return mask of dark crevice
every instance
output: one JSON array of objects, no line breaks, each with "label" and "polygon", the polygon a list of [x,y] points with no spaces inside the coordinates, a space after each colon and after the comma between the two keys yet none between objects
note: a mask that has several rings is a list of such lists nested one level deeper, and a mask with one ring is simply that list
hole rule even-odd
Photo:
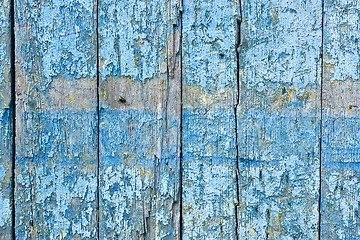
[{"label": "dark crevice", "polygon": [[144,191],[142,191],[142,197],[141,195],[142,201],[141,200],[142,204],[142,214],[143,226],[143,230],[141,234],[139,234],[141,237],[141,239],[147,239],[148,227],[147,229],[148,224],[148,220],[146,216],[145,215],[145,204]]},{"label": "dark crevice", "polygon": [[320,53],[321,61],[321,73],[320,94],[320,128],[319,149],[319,189],[318,210],[319,217],[318,221],[318,239],[320,240],[321,238],[321,211],[322,189],[322,139],[323,117],[323,92],[324,70],[324,17],[325,13],[324,4],[324,0],[322,0],[322,11],[321,34],[321,55]]},{"label": "dark crevice", "polygon": [[100,100],[99,93],[100,91],[99,86],[100,76],[100,72],[99,65],[100,67],[99,56],[99,0],[96,0],[96,84],[97,110],[96,108],[97,116],[97,154],[96,175],[97,179],[96,206],[97,235],[97,239],[99,240],[100,238]]},{"label": "dark crevice", "polygon": [[182,21],[183,17],[183,4],[182,0],[181,0],[180,4],[179,17],[179,27],[180,31],[179,34],[179,54],[180,60],[179,58],[180,66],[180,119],[180,147],[179,172],[180,170],[179,179],[179,207],[180,211],[179,222],[179,239],[182,240],[183,238],[183,187],[182,189],[183,181],[183,66],[182,61],[183,57],[182,50],[182,45],[183,23]]},{"label": "dark crevice", "polygon": [[12,220],[11,221],[12,229],[11,236],[13,240],[17,239],[16,238],[15,229],[16,224],[15,223],[15,180],[16,146],[16,99],[15,64],[15,5],[15,0],[11,0],[10,5],[10,46],[11,52],[10,59],[11,97],[10,107],[11,129],[12,133],[11,154],[12,161],[11,186],[11,216]]},{"label": "dark crevice", "polygon": [[240,66],[240,60],[241,38],[241,33],[242,13],[242,9],[241,0],[239,2],[239,9],[240,19],[236,20],[236,38],[235,42],[236,60],[236,84],[237,90],[236,103],[234,108],[235,122],[235,130],[236,152],[236,198],[237,202],[235,206],[235,234],[236,240],[239,240],[238,229],[239,224],[238,213],[238,207],[240,202],[239,183],[239,176],[240,172],[239,165],[239,155],[238,132],[238,120],[237,116],[238,112],[237,111],[239,105],[240,97],[240,80],[239,76]]},{"label": "dark crevice", "polygon": [[236,135],[235,139],[236,143],[236,199],[237,201],[235,205],[235,234],[236,240],[239,240],[238,231],[238,208],[240,199],[239,196],[239,156],[238,138],[237,135],[238,131],[237,126],[237,109],[236,111],[237,106],[237,104],[234,109],[235,119],[235,135]]}]

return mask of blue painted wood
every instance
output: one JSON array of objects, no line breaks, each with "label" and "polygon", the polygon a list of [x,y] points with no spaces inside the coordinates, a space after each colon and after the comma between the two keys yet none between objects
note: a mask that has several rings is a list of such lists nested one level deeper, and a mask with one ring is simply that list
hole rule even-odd
[{"label": "blue painted wood", "polygon": [[[17,239],[97,239],[97,234],[102,239],[317,239],[320,231],[320,239],[357,239],[360,234],[359,211],[359,106],[359,2],[342,0],[279,0],[171,0],[131,0],[127,1],[105,0],[15,0],[16,66],[16,121],[15,230]],[[10,103],[11,99],[10,66],[10,0],[3,0],[0,6],[0,239],[11,239],[11,181],[12,163],[11,148],[12,136]],[[321,59],[322,40],[325,53]]]},{"label": "blue painted wood", "polygon": [[242,0],[241,39],[239,49],[239,59],[240,99],[237,113],[239,156],[239,206],[238,225],[239,239],[317,239],[318,234],[319,170],[320,164],[319,160],[321,70],[322,2],[320,1],[286,1]]},{"label": "blue painted wood", "polygon": [[321,239],[358,239],[360,235],[359,203],[360,199],[359,138],[360,130],[359,89],[360,91],[359,70],[360,51],[358,42],[360,37],[359,23],[360,17],[360,1],[325,0],[324,33],[324,68],[323,91],[323,113],[322,160],[322,177],[321,220]]},{"label": "blue painted wood", "polygon": [[236,147],[235,116],[234,112],[236,93],[236,55],[235,46],[237,35],[237,20],[240,8],[236,1],[223,0],[219,1],[183,0],[183,22],[182,51],[183,59],[182,63],[183,75],[183,113],[182,117],[183,127],[183,156],[182,160],[183,166],[183,210],[183,239],[236,239],[236,205],[237,201],[236,190]]},{"label": "blue painted wood", "polygon": [[100,0],[99,15],[100,101],[100,239],[179,239],[180,213],[179,205],[180,121],[180,97],[179,26],[179,3],[175,1],[156,0],[152,1],[140,0],[128,1]]},{"label": "blue painted wood", "polygon": [[11,94],[10,63],[11,50],[10,49],[10,1],[5,0],[0,2],[0,239],[4,240],[11,239],[11,230],[12,224],[11,209],[11,186],[12,164],[11,146],[12,142],[12,133],[10,108]]},{"label": "blue painted wood", "polygon": [[96,1],[71,0],[34,1],[28,0],[15,0],[16,74],[16,92],[17,96],[16,109],[16,186],[15,191],[16,229],[16,239],[96,239],[96,201],[97,130],[96,65]]}]

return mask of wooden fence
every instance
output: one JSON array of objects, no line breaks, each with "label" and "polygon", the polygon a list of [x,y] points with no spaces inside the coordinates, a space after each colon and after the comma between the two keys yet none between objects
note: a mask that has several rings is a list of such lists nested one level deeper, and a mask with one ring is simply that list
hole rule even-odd
[{"label": "wooden fence", "polygon": [[360,234],[360,117],[360,42],[360,0],[2,0],[0,7],[0,239],[294,239],[360,239]]}]

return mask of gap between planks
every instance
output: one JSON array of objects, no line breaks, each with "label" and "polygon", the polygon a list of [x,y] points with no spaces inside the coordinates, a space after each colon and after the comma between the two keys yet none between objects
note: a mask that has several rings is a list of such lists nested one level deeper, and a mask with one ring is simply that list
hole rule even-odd
[{"label": "gap between planks", "polygon": [[179,23],[180,27],[179,40],[179,52],[180,60],[179,58],[180,64],[180,145],[179,170],[180,171],[179,178],[179,211],[180,211],[179,218],[179,239],[182,240],[183,238],[183,190],[182,186],[183,180],[183,122],[182,118],[183,114],[183,69],[182,60],[183,56],[182,51],[183,44],[182,40],[183,30],[183,0],[180,0],[180,3],[181,7],[179,11]]},{"label": "gap between planks", "polygon": [[15,75],[16,77],[15,70],[15,0],[10,0],[10,52],[11,50],[10,63],[11,98],[10,107],[10,118],[12,135],[11,144],[11,159],[12,163],[11,176],[11,231],[11,236],[13,240],[17,239],[16,238],[15,229],[15,175],[16,150],[16,80]]},{"label": "gap between planks", "polygon": [[235,142],[236,150],[236,201],[237,201],[235,205],[235,234],[236,240],[239,240],[238,225],[239,225],[238,214],[238,207],[240,202],[239,189],[239,176],[240,172],[239,163],[239,154],[238,131],[238,125],[237,110],[239,105],[240,97],[240,79],[239,75],[240,67],[240,57],[241,35],[242,13],[242,4],[241,0],[239,0],[239,9],[240,19],[237,19],[236,22],[235,50],[236,54],[236,82],[237,90],[236,103],[234,108],[235,122],[235,138],[236,144]]},{"label": "gap between planks", "polygon": [[96,217],[97,221],[96,226],[96,235],[98,240],[100,240],[100,102],[99,91],[100,71],[99,66],[100,68],[99,55],[99,0],[96,0],[96,89],[97,87],[96,92],[97,104],[96,108],[97,116],[97,153],[96,174],[97,179],[96,198]]},{"label": "gap between planks", "polygon": [[319,218],[318,221],[318,239],[320,240],[321,238],[321,210],[322,188],[322,143],[323,113],[323,93],[324,71],[324,17],[325,15],[324,0],[322,0],[321,5],[322,3],[321,10],[322,10],[321,17],[322,15],[321,24],[321,51],[320,53],[321,61],[320,92],[320,128],[319,149],[319,190],[318,209],[318,214]]}]

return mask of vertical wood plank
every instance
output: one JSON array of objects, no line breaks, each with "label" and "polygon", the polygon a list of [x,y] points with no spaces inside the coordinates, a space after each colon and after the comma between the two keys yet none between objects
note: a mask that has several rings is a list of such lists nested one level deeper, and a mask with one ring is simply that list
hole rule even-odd
[{"label": "vertical wood plank", "polygon": [[96,190],[97,186],[96,171],[97,156],[96,67],[96,1],[72,0],[15,0],[16,68],[16,92],[17,96],[16,109],[16,192],[15,196],[16,212],[16,239],[96,239]]},{"label": "vertical wood plank", "polygon": [[239,181],[239,211],[238,223],[239,239],[316,239],[318,234],[319,170],[320,106],[321,72],[322,4],[320,0],[271,1],[255,0],[243,0],[241,7],[242,11],[241,34],[239,59],[240,99],[238,110],[238,135],[240,176]]},{"label": "vertical wood plank", "polygon": [[179,206],[180,118],[180,97],[179,26],[178,28],[180,3],[176,1],[153,0],[155,1],[140,0],[126,1],[100,0],[99,12],[100,102],[100,239],[179,239]]},{"label": "vertical wood plank", "polygon": [[236,1],[222,0],[183,0],[183,39],[182,44],[183,100],[183,114],[182,118],[183,126],[183,156],[182,160],[183,168],[183,232],[183,239],[236,239],[236,211],[235,206],[237,201],[236,190],[236,149],[235,116],[234,112],[236,91],[236,55],[235,44],[237,36],[236,27],[240,9]]},{"label": "vertical wood plank", "polygon": [[359,46],[360,32],[359,28],[360,16],[360,2],[356,0],[352,1],[340,0],[324,0],[324,69],[323,92],[323,113],[322,162],[322,188],[321,211],[321,239],[358,239],[360,235],[360,205],[360,170],[359,166],[360,156],[360,145],[359,141],[360,131],[360,100],[359,96],[360,86],[359,76],[360,66],[360,51]]},{"label": "vertical wood plank", "polygon": [[1,138],[0,143],[0,239],[6,240],[11,239],[12,226],[11,207],[11,187],[12,165],[12,160],[11,147],[13,130],[12,132],[10,107],[11,97],[11,77],[10,70],[11,44],[10,1],[6,0],[0,2],[0,134]]}]

